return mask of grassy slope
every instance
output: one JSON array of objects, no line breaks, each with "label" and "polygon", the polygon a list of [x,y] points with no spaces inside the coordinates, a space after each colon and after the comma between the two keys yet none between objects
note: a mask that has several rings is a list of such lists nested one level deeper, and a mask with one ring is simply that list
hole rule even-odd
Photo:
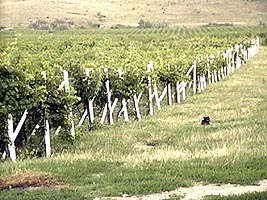
[{"label": "grassy slope", "polygon": [[[44,172],[57,177],[65,183],[67,187],[56,190],[44,188],[40,190],[20,191],[5,191],[0,193],[0,199],[52,199],[89,199],[99,196],[130,194],[144,194],[162,191],[172,190],[180,186],[189,186],[198,182],[211,183],[229,183],[252,184],[261,179],[267,179],[267,62],[267,48],[263,47],[258,55],[245,66],[226,80],[214,85],[210,85],[204,93],[191,97],[182,104],[166,107],[152,117],[148,117],[141,122],[134,121],[127,124],[122,124],[104,128],[84,137],[81,143],[71,152],[57,155],[50,159],[41,159],[20,161],[16,163],[0,163],[0,177],[7,176],[13,173],[22,173],[26,171]],[[212,122],[211,126],[200,126],[200,120],[205,115],[210,115]]]},{"label": "grassy slope", "polygon": [[257,24],[267,21],[267,1],[263,0],[254,0],[250,1],[240,0],[169,0],[170,1],[162,0],[115,0],[111,1],[107,0],[64,0],[60,1],[48,0],[0,0],[0,26],[10,26],[27,25],[36,19],[40,19],[48,21],[52,19],[68,19],[73,20],[75,24],[80,24],[87,25],[88,22],[99,23],[109,26],[117,24],[132,25],[136,25],[140,19],[148,20],[157,23],[167,23],[171,25],[179,25],[183,24],[188,26],[201,23],[229,22],[233,22],[249,24]]}]

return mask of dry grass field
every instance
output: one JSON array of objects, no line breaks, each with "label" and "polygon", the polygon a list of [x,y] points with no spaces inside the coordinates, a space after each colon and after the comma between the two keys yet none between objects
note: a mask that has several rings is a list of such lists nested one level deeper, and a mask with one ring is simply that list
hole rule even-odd
[{"label": "dry grass field", "polygon": [[0,0],[0,26],[10,27],[27,26],[37,20],[49,21],[58,20],[64,20],[70,22],[75,26],[86,26],[91,23],[103,24],[107,27],[118,24],[136,26],[141,19],[149,21],[153,23],[165,23],[171,26],[192,26],[210,23],[256,24],[267,23],[267,0],[176,0],[148,0],[144,1],[140,0],[37,0]]}]

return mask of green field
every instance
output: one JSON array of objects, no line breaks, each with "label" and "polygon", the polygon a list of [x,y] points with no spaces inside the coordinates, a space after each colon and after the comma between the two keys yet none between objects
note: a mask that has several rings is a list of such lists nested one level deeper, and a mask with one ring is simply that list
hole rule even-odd
[{"label": "green field", "polygon": [[[8,114],[12,115],[17,124],[23,112],[28,111],[28,118],[15,144],[23,152],[19,153],[22,157],[43,156],[44,152],[43,143],[43,136],[45,127],[41,126],[36,134],[32,137],[33,127],[44,123],[45,119],[49,119],[50,127],[53,131],[61,126],[60,138],[71,143],[74,139],[69,133],[71,119],[77,125],[85,110],[90,110],[89,104],[92,100],[97,120],[88,124],[89,131],[106,121],[103,114],[108,106],[108,112],[112,113],[112,103],[118,101],[118,107],[113,114],[117,116],[116,121],[121,121],[119,107],[123,107],[122,100],[129,100],[128,107],[130,120],[137,118],[138,111],[133,103],[135,95],[143,94],[139,104],[139,109],[144,117],[155,108],[151,103],[159,104],[148,95],[148,90],[158,88],[159,92],[166,91],[164,88],[168,85],[169,100],[175,92],[179,95],[175,90],[176,84],[188,83],[194,81],[194,88],[198,79],[205,75],[208,82],[211,78],[211,74],[217,74],[218,78],[224,76],[229,73],[231,67],[235,67],[235,58],[239,58],[240,62],[246,63],[246,56],[243,52],[255,44],[255,40],[258,36],[263,45],[266,41],[266,29],[259,27],[208,27],[190,30],[186,29],[138,29],[100,30],[94,29],[62,31],[39,31],[21,30],[1,33],[1,47],[0,51],[2,84],[1,85],[2,97],[0,113],[2,141],[7,140],[6,135],[8,128],[6,123]],[[65,69],[69,75],[70,89],[61,87]],[[195,62],[198,66],[195,75],[186,73]],[[112,91],[108,98],[107,80]],[[148,65],[153,62],[153,69],[148,69]],[[67,114],[71,112],[75,115],[73,119]],[[107,120],[112,123],[111,117]],[[65,79],[62,84],[66,85]]]},{"label": "green field", "polygon": [[[213,183],[218,184],[228,183],[246,185],[256,184],[260,180],[267,179],[267,129],[266,125],[267,95],[267,48],[262,46],[259,54],[228,78],[216,84],[209,85],[204,92],[190,97],[182,103],[164,107],[153,116],[145,116],[142,121],[131,120],[128,124],[121,121],[112,126],[104,125],[88,132],[86,124],[79,130],[75,138],[69,137],[69,133],[65,132],[60,136],[52,136],[52,158],[35,158],[44,155],[42,141],[29,139],[22,142],[18,148],[19,160],[15,163],[4,161],[0,163],[0,188],[6,188],[0,192],[0,200],[17,199],[93,199],[97,197],[133,195],[142,195],[174,190],[179,187],[189,187],[200,183],[205,184]],[[42,119],[43,109],[49,112],[54,128],[69,110],[67,106],[62,115],[54,112],[52,105],[77,102],[73,95],[79,89],[75,86],[70,96],[65,93],[53,93],[62,79],[60,66],[74,71],[86,67],[97,69],[106,64],[116,69],[122,68],[132,75],[138,72],[142,75],[150,59],[155,58],[155,65],[159,67],[153,75],[158,84],[169,82],[159,77],[171,77],[173,82],[187,80],[183,75],[195,58],[200,59],[207,54],[223,51],[237,42],[245,41],[256,36],[261,36],[261,43],[266,43],[266,30],[258,27],[210,27],[190,30],[186,29],[152,29],[86,30],[59,32],[21,30],[12,32],[1,32],[1,72],[10,71],[10,77],[4,79],[9,87],[18,89],[13,97],[21,100],[15,102],[5,99],[11,106],[6,108],[1,104],[1,117],[9,111],[20,113],[29,105],[38,120]],[[266,192],[238,196],[231,199],[266,199]],[[185,69],[170,68],[180,70],[178,75],[167,70],[163,75],[166,65],[177,67],[182,65]],[[211,126],[200,126],[201,119],[207,115],[211,117]],[[41,70],[47,70],[51,75],[44,84],[40,74]],[[49,186],[36,189],[6,189],[12,187],[29,187],[32,183],[33,187],[43,185]],[[23,128],[24,135],[29,137],[31,123]],[[120,90],[128,93],[117,93],[118,96],[123,94],[127,97],[133,94],[126,88]],[[5,125],[2,119],[1,138],[6,132]],[[91,81],[103,76],[100,69]],[[207,65],[202,65],[201,73],[207,73]],[[218,56],[213,69],[221,63]],[[135,82],[141,76],[135,76],[131,81]],[[209,199],[225,199],[222,197],[209,197]],[[28,103],[30,94],[35,99]],[[179,56],[172,59],[176,52],[180,52]],[[77,108],[83,108],[82,104],[78,104]],[[12,82],[12,77],[19,78]],[[65,126],[70,128],[67,120]],[[43,137],[41,130],[38,136]],[[117,82],[116,86],[120,86],[121,82]],[[48,87],[44,91],[45,83]],[[6,89],[2,83],[1,88]]]}]

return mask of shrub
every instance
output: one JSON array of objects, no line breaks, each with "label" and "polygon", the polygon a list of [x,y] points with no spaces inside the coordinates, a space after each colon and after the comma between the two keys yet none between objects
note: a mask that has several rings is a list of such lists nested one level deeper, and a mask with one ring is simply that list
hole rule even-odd
[{"label": "shrub", "polygon": [[138,23],[139,26],[137,27],[142,28],[152,28],[153,27],[152,23],[148,21],[144,21],[142,18]]}]

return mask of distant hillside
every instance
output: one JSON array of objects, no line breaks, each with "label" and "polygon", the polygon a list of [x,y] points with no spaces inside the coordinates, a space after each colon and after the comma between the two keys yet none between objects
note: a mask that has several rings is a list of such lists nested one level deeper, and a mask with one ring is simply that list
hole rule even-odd
[{"label": "distant hillside", "polygon": [[0,0],[0,26],[10,27],[17,26],[28,26],[35,23],[67,23],[72,26],[86,26],[89,24],[102,24],[106,26],[112,26],[118,24],[136,26],[141,19],[154,23],[173,25],[179,25],[192,26],[207,23],[225,23],[248,24],[260,24],[267,23],[267,0]]}]

